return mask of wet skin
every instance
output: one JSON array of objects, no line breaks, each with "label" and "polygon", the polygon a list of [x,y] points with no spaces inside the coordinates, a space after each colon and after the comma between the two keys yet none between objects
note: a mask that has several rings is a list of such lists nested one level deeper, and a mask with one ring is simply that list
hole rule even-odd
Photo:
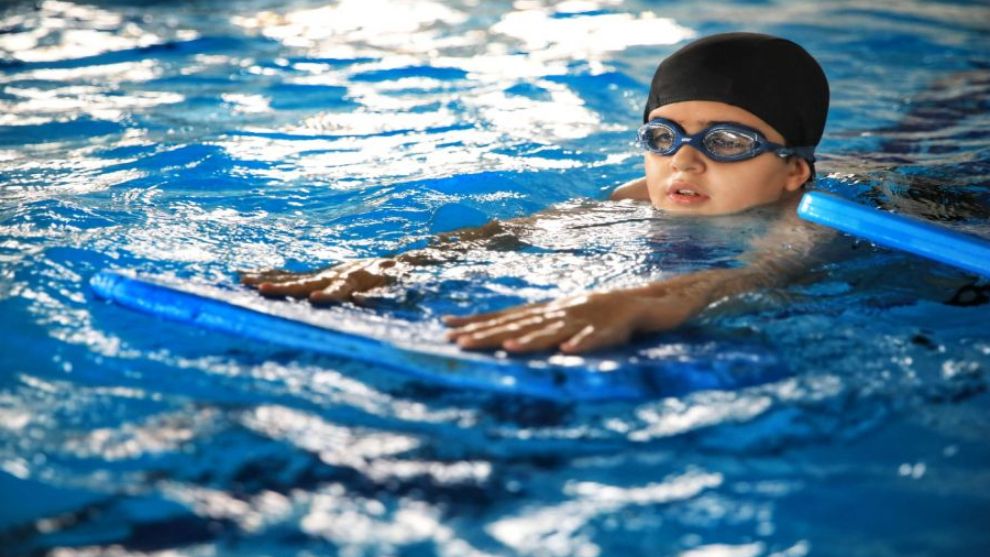
[{"label": "wet skin", "polygon": [[[446,337],[466,349],[503,349],[514,353],[557,349],[566,353],[581,353],[627,342],[634,333],[663,331],[676,328],[721,298],[786,281],[791,271],[801,267],[765,254],[752,258],[748,266],[691,273],[638,287],[588,293],[510,308],[498,312],[459,317],[446,315],[443,322],[452,328]],[[769,152],[742,162],[720,163],[711,160],[692,147],[685,146],[672,156],[645,154],[645,178],[620,187],[612,197],[648,200],[655,208],[672,213],[703,216],[736,213],[759,205],[777,204],[792,208],[811,172],[807,162],[796,158],[783,159]],[[375,289],[394,282],[406,266],[415,263],[414,255],[352,262],[311,273],[298,274],[273,271],[240,274],[242,282],[253,287],[265,296],[307,298],[314,303],[360,302]],[[688,101],[659,107],[649,115],[674,120],[689,133],[695,133],[715,122],[736,122],[759,130],[772,142],[785,143],[780,134],[758,117],[738,107],[711,101]],[[803,239],[788,238],[792,244]]]}]

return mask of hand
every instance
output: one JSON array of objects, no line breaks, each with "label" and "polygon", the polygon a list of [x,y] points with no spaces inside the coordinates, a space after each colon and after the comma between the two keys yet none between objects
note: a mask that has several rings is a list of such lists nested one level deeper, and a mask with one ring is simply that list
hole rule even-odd
[{"label": "hand", "polygon": [[344,263],[319,271],[299,273],[277,270],[254,272],[239,272],[241,283],[256,288],[261,295],[268,297],[283,297],[287,296],[299,299],[306,298],[313,304],[326,304],[350,301],[362,304],[370,291],[394,282],[400,270],[401,265],[393,259],[367,259]]},{"label": "hand", "polygon": [[448,339],[467,349],[502,348],[511,352],[530,352],[557,348],[564,353],[580,353],[626,343],[634,332],[668,330],[677,327],[705,306],[692,296],[668,292],[659,297],[644,295],[642,289],[631,289],[572,296],[549,302],[519,306],[498,312],[462,317],[447,316],[444,323],[455,328],[448,333]]}]

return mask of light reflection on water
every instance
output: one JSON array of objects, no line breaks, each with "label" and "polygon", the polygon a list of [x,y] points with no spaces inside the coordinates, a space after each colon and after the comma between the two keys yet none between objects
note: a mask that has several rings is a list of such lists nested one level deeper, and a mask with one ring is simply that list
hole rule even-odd
[{"label": "light reflection on water", "polygon": [[[976,3],[901,2],[880,7],[854,2],[722,3],[550,2],[244,2],[228,8],[210,2],[78,4],[48,0],[0,11],[0,320],[0,500],[20,502],[0,512],[0,547],[62,555],[177,553],[528,555],[773,555],[902,553],[908,545],[922,553],[980,554],[990,543],[976,522],[987,510],[985,380],[990,344],[981,328],[988,306],[954,307],[942,303],[964,277],[860,245],[848,264],[829,267],[794,288],[742,297],[737,311],[706,316],[699,329],[768,346],[795,371],[786,379],[733,391],[705,391],[633,404],[570,405],[432,388],[362,364],[311,357],[150,319],[93,301],[82,285],[99,269],[119,266],[225,283],[235,268],[308,267],[420,245],[434,232],[555,207],[515,231],[523,249],[473,253],[466,262],[410,276],[412,290],[465,310],[659,278],[707,265],[728,265],[767,222],[759,213],[693,223],[634,206],[586,201],[641,172],[629,140],[656,60],[690,37],[744,26],[796,38],[822,59],[833,82],[833,109],[820,169],[832,176],[822,186],[905,207],[985,235],[988,172],[987,95],[986,7]],[[967,196],[955,214],[931,193],[931,183]],[[655,349],[675,356],[684,346],[672,341]]]}]

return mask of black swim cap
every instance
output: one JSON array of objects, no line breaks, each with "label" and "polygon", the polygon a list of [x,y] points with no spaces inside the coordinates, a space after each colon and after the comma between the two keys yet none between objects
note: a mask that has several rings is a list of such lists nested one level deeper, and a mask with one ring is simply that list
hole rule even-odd
[{"label": "black swim cap", "polygon": [[644,114],[644,123],[648,120],[649,113],[657,107],[677,102],[695,100],[717,101],[743,108],[765,121],[782,135],[789,146],[816,146],[822,138],[829,102],[829,87],[823,70],[813,57],[800,46],[786,39],[756,33],[725,33],[706,37],[690,43],[661,62],[654,75]]}]

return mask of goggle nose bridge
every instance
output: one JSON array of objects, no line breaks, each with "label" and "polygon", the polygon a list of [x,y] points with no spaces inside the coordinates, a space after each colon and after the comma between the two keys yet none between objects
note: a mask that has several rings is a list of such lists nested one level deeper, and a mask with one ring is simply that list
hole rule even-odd
[{"label": "goggle nose bridge", "polygon": [[704,143],[704,139],[707,133],[700,133],[690,136],[686,134],[680,135],[679,140],[673,147],[670,154],[673,155],[677,153],[684,145],[689,145],[703,154],[705,153],[705,149],[703,149]]}]

